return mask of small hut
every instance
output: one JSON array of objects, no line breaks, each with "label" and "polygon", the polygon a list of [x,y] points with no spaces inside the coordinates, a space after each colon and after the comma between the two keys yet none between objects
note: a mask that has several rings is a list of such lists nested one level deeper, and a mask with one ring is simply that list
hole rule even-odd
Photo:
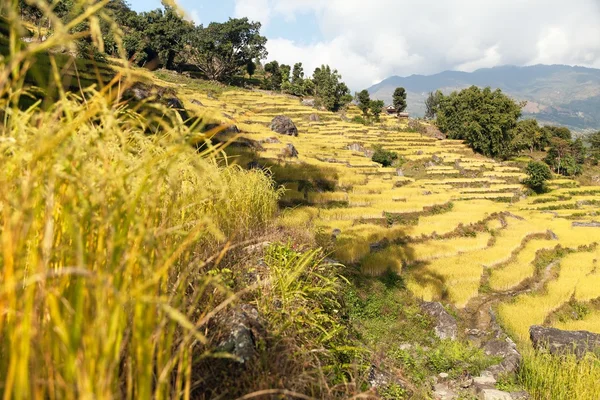
[{"label": "small hut", "polygon": [[401,112],[403,113],[398,113],[398,118],[401,119],[409,119],[410,115],[410,114],[406,112]]},{"label": "small hut", "polygon": [[388,115],[393,115],[397,113],[397,112],[396,108],[392,105],[387,105],[389,106],[385,107],[385,111],[386,111]]}]

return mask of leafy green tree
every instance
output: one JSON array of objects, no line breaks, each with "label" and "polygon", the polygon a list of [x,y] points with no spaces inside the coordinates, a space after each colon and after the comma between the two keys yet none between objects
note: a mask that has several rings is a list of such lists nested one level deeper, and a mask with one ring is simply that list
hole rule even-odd
[{"label": "leafy green tree", "polygon": [[383,111],[385,104],[382,100],[371,100],[369,106],[370,110],[373,115],[376,122],[380,122],[380,115]]},{"label": "leafy green tree", "polygon": [[352,101],[352,97],[349,89],[345,83],[341,81],[341,76],[337,70],[332,70],[329,66],[323,65],[315,70],[313,74],[314,92],[319,103],[326,109],[330,111],[337,111]]},{"label": "leafy green tree", "polygon": [[578,146],[569,140],[563,139],[559,137],[555,137],[551,139],[551,146],[544,161],[558,174],[569,176],[579,175],[583,170],[582,163],[578,162],[582,160],[581,155],[576,153],[579,151]]},{"label": "leafy green tree", "polygon": [[582,165],[584,164],[587,157],[587,150],[582,139],[578,138],[572,142],[571,145],[571,153],[574,159],[577,164]]},{"label": "leafy green tree", "polygon": [[407,94],[405,88],[401,87],[399,87],[395,89],[393,96],[393,105],[396,110],[397,113],[401,113],[405,111],[407,107]]},{"label": "leafy green tree", "polygon": [[164,4],[164,10],[159,9],[139,14],[139,21],[136,22],[141,35],[140,40],[135,43],[136,49],[127,49],[139,54],[138,61],[141,65],[148,66],[153,64],[157,67],[161,67],[173,70],[178,68],[185,61],[184,52],[186,46],[190,40],[190,36],[195,32],[194,24],[184,20],[175,8]]},{"label": "leafy green tree", "polygon": [[588,136],[587,140],[590,146],[590,153],[592,160],[594,164],[598,164],[600,161],[600,131],[598,131]]},{"label": "leafy green tree", "polygon": [[544,126],[543,130],[545,130],[548,137],[551,138],[555,137],[558,138],[565,140],[571,140],[572,138],[572,134],[570,130],[568,128],[564,127],[548,126]]},{"label": "leafy green tree", "polygon": [[282,75],[279,63],[276,61],[272,61],[264,65],[265,76],[263,84],[263,88],[267,90],[272,90],[277,91],[281,90],[282,79]]},{"label": "leafy green tree", "polygon": [[507,158],[512,154],[512,144],[514,137],[514,130],[521,115],[522,104],[518,104],[499,90],[492,91],[490,88],[480,89],[474,86],[459,92],[455,92],[448,96],[444,96],[440,104],[437,117],[437,124],[440,130],[452,139],[465,140],[475,151],[490,157]]},{"label": "leafy green tree", "polygon": [[518,122],[514,130],[513,148],[517,152],[527,150],[532,153],[536,150],[544,150],[544,148],[550,144],[549,139],[545,130],[539,126],[537,120],[533,119],[527,119]]},{"label": "leafy green tree", "polygon": [[394,152],[386,150],[380,145],[373,146],[374,153],[371,160],[380,164],[385,167],[389,167],[393,165],[393,163],[399,159],[398,154]]},{"label": "leafy green tree", "polygon": [[246,71],[251,79],[254,74],[255,74],[257,67],[256,63],[252,60],[248,62],[246,66]]},{"label": "leafy green tree", "polygon": [[537,161],[533,161],[528,164],[525,171],[529,177],[523,182],[533,190],[538,193],[543,193],[546,189],[546,182],[552,178],[552,174],[550,169],[547,164]]},{"label": "leafy green tree", "polygon": [[436,118],[439,108],[440,104],[444,97],[443,93],[439,90],[435,92],[430,92],[428,97],[425,102],[426,109],[425,114],[425,118],[431,120]]},{"label": "leafy green tree", "polygon": [[257,22],[251,22],[246,18],[232,19],[224,23],[213,22],[205,28],[197,27],[189,39],[190,53],[190,60],[208,79],[220,81],[230,80],[251,62],[255,59],[263,59],[267,56],[266,45],[267,39],[260,35],[261,24]]},{"label": "leafy green tree", "polygon": [[363,114],[365,118],[369,116],[369,110],[371,106],[371,101],[369,92],[366,90],[361,90],[363,91],[357,93],[355,97],[355,99],[357,103],[358,108],[360,109]]}]

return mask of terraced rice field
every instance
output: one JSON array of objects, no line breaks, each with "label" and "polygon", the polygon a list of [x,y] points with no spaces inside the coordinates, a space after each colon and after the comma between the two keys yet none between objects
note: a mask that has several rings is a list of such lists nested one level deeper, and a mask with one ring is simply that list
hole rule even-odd
[{"label": "terraced rice field", "polygon": [[[252,157],[259,162],[269,161],[274,175],[287,188],[283,201],[297,207],[285,211],[281,219],[284,225],[304,224],[313,226],[327,237],[335,236],[333,255],[342,262],[360,266],[365,273],[376,274],[392,269],[404,275],[409,289],[417,296],[427,300],[442,300],[462,309],[484,293],[505,293],[516,290],[514,297],[498,306],[498,313],[505,328],[525,344],[529,325],[544,323],[553,312],[571,300],[586,302],[600,298],[600,252],[594,247],[600,240],[600,228],[580,226],[574,222],[593,222],[600,213],[600,187],[580,187],[574,180],[558,179],[551,182],[552,192],[544,196],[526,197],[520,181],[524,176],[519,167],[479,157],[460,141],[440,140],[409,131],[392,118],[386,117],[382,126],[370,127],[354,124],[338,115],[302,106],[297,99],[258,92],[224,92],[218,100],[191,93],[186,100],[196,98],[223,115],[223,121],[236,124],[242,132],[241,136],[255,143]],[[395,151],[407,162],[399,168],[383,168],[370,160],[370,152],[374,144]],[[268,126],[273,117],[281,113],[293,119],[299,130],[299,137],[282,136],[270,131]],[[599,313],[595,311],[584,320],[561,322],[557,327],[588,329],[600,333]],[[552,270],[544,277],[545,266],[540,266],[541,254],[555,251],[561,249]],[[537,290],[520,293],[518,289],[547,278],[547,283]],[[328,184],[316,184],[311,172],[322,170]],[[284,154],[289,143],[299,151],[298,158],[286,158]],[[244,163],[250,160],[241,156],[239,162]]]}]

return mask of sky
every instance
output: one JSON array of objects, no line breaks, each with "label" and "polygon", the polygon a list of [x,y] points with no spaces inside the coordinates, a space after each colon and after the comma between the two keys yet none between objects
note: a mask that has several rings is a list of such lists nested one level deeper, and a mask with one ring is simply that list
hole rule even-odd
[{"label": "sky", "polygon": [[[300,0],[178,0],[178,4],[185,10],[189,19],[205,25],[213,21],[222,22],[231,17],[247,17],[263,24],[262,34],[268,38],[269,59],[292,65],[297,62],[303,62],[305,72],[309,73],[322,64],[328,64],[339,71],[352,90],[361,90],[393,75],[404,76],[415,74],[427,75],[449,70],[471,71],[481,68],[505,65],[565,64],[600,68],[600,0]],[[142,11],[160,7],[160,0],[130,0],[133,10]]]}]

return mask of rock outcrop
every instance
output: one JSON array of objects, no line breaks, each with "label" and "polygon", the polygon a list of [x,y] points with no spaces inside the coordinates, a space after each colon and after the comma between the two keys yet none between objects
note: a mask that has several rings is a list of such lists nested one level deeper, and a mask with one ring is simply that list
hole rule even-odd
[{"label": "rock outcrop", "polygon": [[516,345],[510,338],[506,337],[504,340],[500,339],[495,339],[488,342],[483,346],[483,349],[486,354],[493,357],[499,357],[503,361],[499,364],[488,368],[488,371],[496,378],[504,374],[509,374],[516,373],[522,361],[522,357],[518,350]]},{"label": "rock outcrop", "polygon": [[270,125],[271,130],[280,134],[291,136],[298,136],[298,129],[290,118],[285,116],[276,116],[272,121]]},{"label": "rock outcrop", "polygon": [[243,364],[249,361],[256,353],[257,344],[264,338],[264,328],[256,308],[247,304],[243,304],[224,315],[216,320],[218,330],[224,334],[218,345],[219,350],[230,353],[236,357],[236,361]]},{"label": "rock outcrop", "polygon": [[315,99],[304,99],[301,104],[304,106],[313,107],[315,107],[316,101],[315,103]]},{"label": "rock outcrop", "polygon": [[421,304],[421,309],[433,319],[435,324],[434,328],[436,336],[442,340],[446,339],[457,340],[458,326],[456,319],[449,314],[442,305],[440,302],[425,302]]},{"label": "rock outcrop", "polygon": [[530,338],[535,349],[547,349],[552,355],[562,355],[572,353],[578,357],[582,357],[589,352],[600,352],[600,335],[585,331],[565,331],[554,328],[550,328],[539,326],[532,326],[530,329]]},{"label": "rock outcrop", "polygon": [[288,143],[284,149],[282,151],[282,155],[283,157],[292,158],[297,158],[299,155],[299,153],[293,144],[289,143]]}]

